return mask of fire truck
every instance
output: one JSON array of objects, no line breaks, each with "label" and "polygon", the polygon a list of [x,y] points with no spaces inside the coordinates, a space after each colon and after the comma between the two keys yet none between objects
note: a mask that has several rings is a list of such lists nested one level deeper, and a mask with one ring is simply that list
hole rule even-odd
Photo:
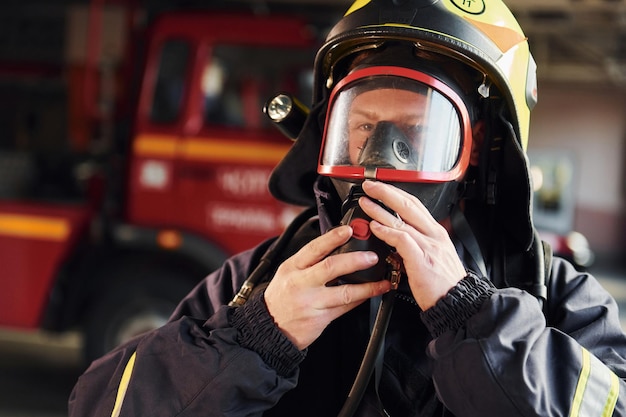
[{"label": "fire truck", "polygon": [[[173,11],[152,17],[123,7],[105,7],[103,2],[94,1],[89,5],[70,8],[67,12],[63,63],[43,69],[32,63],[0,61],[0,109],[11,114],[12,127],[0,141],[0,327],[27,331],[42,330],[54,332],[80,331],[86,360],[93,360],[126,339],[164,323],[177,303],[190,289],[228,257],[280,232],[301,208],[284,205],[271,198],[266,183],[271,171],[292,143],[268,122],[261,111],[266,100],[279,91],[297,92],[304,101],[311,92],[311,69],[318,38],[309,21],[289,15],[220,10]],[[53,94],[61,98],[44,108]],[[46,85],[52,92],[44,97]]]}]

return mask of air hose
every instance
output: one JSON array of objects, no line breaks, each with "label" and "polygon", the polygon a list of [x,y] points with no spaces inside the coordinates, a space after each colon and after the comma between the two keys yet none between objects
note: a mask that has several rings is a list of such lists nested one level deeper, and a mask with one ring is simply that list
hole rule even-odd
[{"label": "air hose", "polygon": [[[354,415],[362,399],[375,367],[377,358],[383,346],[384,337],[387,330],[393,308],[399,276],[399,261],[390,256],[387,261],[392,267],[390,278],[393,284],[392,290],[383,295],[379,306],[365,353],[351,389],[338,417],[350,417]],[[229,304],[236,307],[243,305],[248,299],[256,285],[260,283],[269,271],[275,260],[276,256],[282,252],[301,227],[316,213],[316,207],[311,207],[300,214],[270,246],[261,258],[257,267],[253,270]]]},{"label": "air hose", "polygon": [[351,389],[338,417],[350,417],[354,415],[362,399],[373,373],[378,355],[383,347],[384,337],[388,327],[395,299],[396,290],[394,289],[383,295],[376,317],[364,356]]},{"label": "air hose", "polygon": [[308,208],[299,214],[287,227],[283,232],[270,246],[263,255],[255,269],[250,274],[237,293],[228,305],[236,307],[243,305],[247,300],[255,287],[265,276],[269,271],[270,267],[274,264],[275,257],[282,252],[298,231],[309,219],[315,215],[318,209],[314,206]]}]

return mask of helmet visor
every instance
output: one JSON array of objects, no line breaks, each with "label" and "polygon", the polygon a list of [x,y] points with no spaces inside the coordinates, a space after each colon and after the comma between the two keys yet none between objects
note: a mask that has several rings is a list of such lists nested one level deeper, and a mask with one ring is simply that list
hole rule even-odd
[{"label": "helmet visor", "polygon": [[367,178],[403,182],[445,182],[458,179],[463,175],[468,165],[471,148],[471,126],[468,112],[461,98],[450,88],[433,77],[417,71],[399,67],[369,67],[355,71],[339,82],[331,94],[318,170],[320,174],[342,178],[363,179]]}]

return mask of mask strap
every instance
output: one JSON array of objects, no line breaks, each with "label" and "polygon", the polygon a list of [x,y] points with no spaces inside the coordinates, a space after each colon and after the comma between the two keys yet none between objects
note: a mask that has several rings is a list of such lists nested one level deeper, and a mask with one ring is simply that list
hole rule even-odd
[{"label": "mask strap", "polygon": [[483,255],[477,240],[468,222],[460,208],[458,203],[453,208],[451,215],[451,222],[453,231],[460,241],[465,249],[469,254],[474,264],[473,266],[478,269],[475,271],[480,273],[483,277],[488,277],[487,270]]}]

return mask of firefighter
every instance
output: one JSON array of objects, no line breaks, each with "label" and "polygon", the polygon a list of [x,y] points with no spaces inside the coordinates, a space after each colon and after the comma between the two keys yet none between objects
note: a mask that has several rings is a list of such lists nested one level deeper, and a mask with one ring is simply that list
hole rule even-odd
[{"label": "firefighter", "polygon": [[616,303],[590,274],[577,272],[568,262],[552,256],[535,234],[530,213],[531,188],[526,156],[530,112],[536,101],[535,67],[523,33],[507,8],[499,0],[357,0],[333,29],[316,57],[312,108],[295,144],[273,173],[269,186],[274,195],[285,202],[314,207],[315,216],[299,219],[281,236],[233,257],[186,296],[166,326],[136,338],[93,363],[76,384],[69,403],[71,416],[388,416],[595,416],[626,415],[626,340],[619,323]]}]

